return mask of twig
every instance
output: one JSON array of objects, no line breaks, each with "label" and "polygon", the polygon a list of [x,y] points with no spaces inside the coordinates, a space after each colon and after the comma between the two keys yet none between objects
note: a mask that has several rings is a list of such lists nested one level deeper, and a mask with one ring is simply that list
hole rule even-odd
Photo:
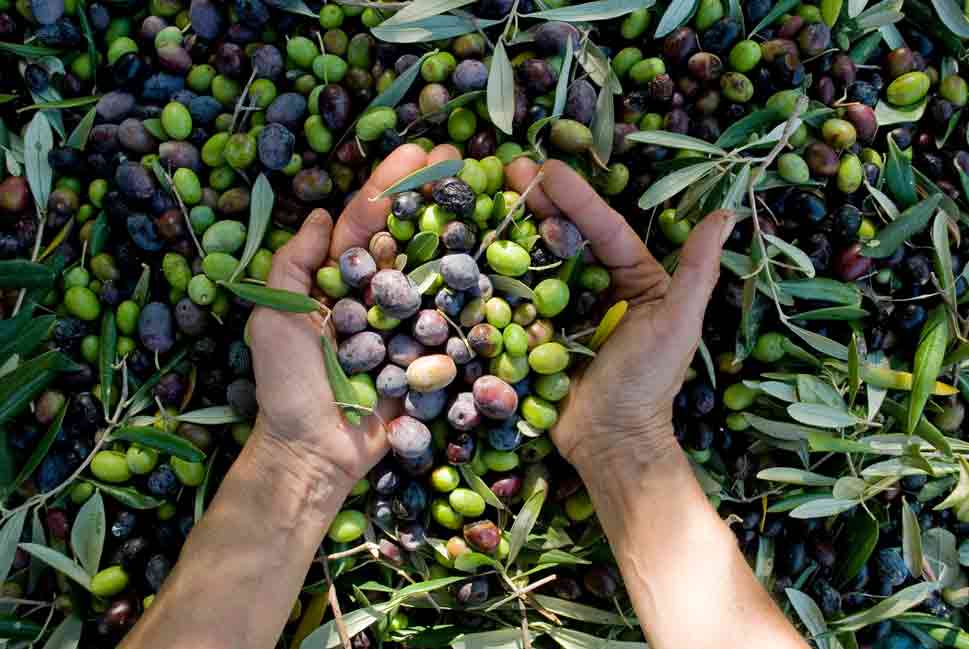
[{"label": "twig", "polygon": [[168,170],[159,165],[169,185],[172,194],[174,195],[182,213],[186,228],[189,232],[194,244],[199,252],[200,257],[205,258],[205,253],[195,233],[190,219],[189,212],[179,193],[172,177]]},{"label": "twig", "polygon": [[525,202],[530,192],[541,182],[544,177],[544,172],[540,170],[519,197],[512,205],[504,219],[493,232],[491,237],[485,237],[480,246],[475,256],[475,260],[478,260],[490,243],[498,239],[513,219],[515,213]]},{"label": "twig", "polygon": [[557,575],[552,574],[528,585],[527,587],[520,589],[516,587],[514,592],[485,609],[485,612],[489,612],[499,607],[516,598],[523,599],[524,596],[540,587],[557,579]]},{"label": "twig", "polygon": [[322,564],[326,579],[329,585],[328,592],[328,599],[334,614],[334,623],[336,627],[344,649],[352,649],[347,629],[343,619],[334,583],[328,567],[328,561],[323,561]]},{"label": "twig", "polygon": [[241,109],[247,98],[249,90],[256,76],[256,69],[254,68],[245,86],[244,87],[236,104],[231,123],[229,133],[234,133],[237,119]]}]

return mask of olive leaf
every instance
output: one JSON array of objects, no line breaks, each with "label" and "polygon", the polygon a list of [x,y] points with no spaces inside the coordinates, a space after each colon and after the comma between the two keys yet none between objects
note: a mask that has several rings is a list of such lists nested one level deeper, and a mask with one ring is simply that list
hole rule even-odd
[{"label": "olive leaf", "polygon": [[806,594],[794,588],[787,588],[785,592],[791,604],[809,633],[822,649],[834,649],[828,635],[828,627],[823,614],[812,598]]},{"label": "olive leaf", "polygon": [[487,102],[488,112],[492,122],[499,130],[510,135],[513,131],[513,123],[516,103],[515,99],[514,72],[510,61],[507,55],[503,41],[499,40],[493,51],[487,84]]},{"label": "olive leaf", "polygon": [[100,381],[101,399],[106,420],[110,420],[110,408],[113,401],[114,381],[114,365],[116,360],[118,333],[116,322],[115,313],[112,309],[105,309],[102,316],[99,346],[98,377]]},{"label": "olive leaf", "polygon": [[[646,642],[623,641],[614,639],[608,640],[598,636],[559,626],[547,626],[547,634],[563,649],[649,649]],[[518,641],[514,647],[521,647],[522,634],[521,630],[517,630]],[[490,649],[492,645],[486,644],[479,649]],[[495,649],[513,649],[506,646],[504,647],[495,647]]]},{"label": "olive leaf", "polygon": [[954,0],[931,0],[932,4],[936,11],[940,20],[948,29],[959,37],[964,39],[969,38],[969,22],[961,6],[957,5]]},{"label": "olive leaf", "polygon": [[474,573],[483,567],[500,568],[500,564],[494,559],[482,553],[472,551],[463,554],[456,558],[454,562],[454,568],[462,572]]},{"label": "olive leaf", "polygon": [[406,276],[415,284],[419,292],[422,294],[429,290],[435,283],[440,274],[440,259],[436,259],[427,262],[417,267]]},{"label": "olive leaf", "polygon": [[46,56],[57,56],[62,53],[59,49],[44,46],[28,44],[22,44],[7,42],[0,42],[0,51],[10,53],[21,57],[30,58],[36,58]]},{"label": "olive leaf", "polygon": [[463,160],[445,160],[421,169],[401,179],[370,200],[377,201],[387,196],[418,188],[427,183],[432,183],[447,177],[457,175],[463,168]]},{"label": "olive leaf", "polygon": [[742,415],[750,426],[760,432],[777,439],[787,441],[803,441],[808,440],[811,434],[829,437],[831,433],[825,430],[795,423],[771,420],[759,416],[745,411]]},{"label": "olive leaf", "polygon": [[460,8],[471,3],[475,0],[415,0],[399,11],[393,16],[384,21],[383,24],[399,25],[439,15],[451,10]]},{"label": "olive leaf", "polygon": [[875,606],[855,614],[833,621],[832,625],[840,632],[849,631],[856,631],[886,619],[890,619],[921,604],[926,599],[938,588],[938,584],[931,582],[923,582],[906,588],[883,600]]},{"label": "olive leaf", "polygon": [[900,212],[894,202],[885,194],[865,180],[865,186],[877,204],[890,220],[895,220],[900,216]]},{"label": "olive leaf", "polygon": [[[324,335],[321,339],[324,352],[324,363],[330,388],[337,402],[347,404],[359,404],[359,399],[356,389],[350,382],[338,359],[337,353],[331,340]],[[359,424],[361,420],[360,412],[350,407],[340,406],[344,416],[351,424]]]},{"label": "olive leaf", "polygon": [[135,415],[150,403],[153,389],[159,382],[162,376],[172,371],[188,354],[188,348],[186,347],[173,354],[169,361],[147,379],[142,384],[128,400],[125,405],[127,409],[127,416]]},{"label": "olive leaf", "polygon": [[858,505],[859,501],[854,499],[820,498],[809,501],[797,506],[788,513],[791,518],[801,519],[824,518],[837,515],[850,510]]},{"label": "olive leaf", "polygon": [[845,410],[825,405],[813,403],[795,403],[788,406],[787,411],[792,418],[801,423],[811,426],[836,429],[848,427],[861,423],[859,419]]},{"label": "olive leaf", "polygon": [[47,204],[51,189],[53,178],[53,172],[48,160],[48,154],[53,146],[53,134],[50,124],[45,116],[41,113],[36,113],[27,127],[24,137],[24,161],[28,183],[39,213],[46,213]]},{"label": "olive leaf", "polygon": [[79,0],[76,9],[75,13],[81,26],[81,30],[87,43],[87,53],[90,61],[95,63],[91,67],[91,77],[90,81],[95,88],[97,87],[97,77],[99,57],[94,33],[89,20],[87,4],[84,0]]},{"label": "olive leaf", "polygon": [[594,0],[594,1],[567,6],[554,8],[523,15],[522,18],[533,18],[551,21],[578,22],[588,22],[616,18],[637,10],[650,8],[655,4],[655,0]]},{"label": "olive leaf", "polygon": [[699,4],[699,0],[672,0],[661,17],[660,21],[656,28],[654,38],[658,39],[666,36],[687,22],[695,13]]},{"label": "olive leaf", "polygon": [[205,453],[191,442],[183,437],[148,426],[126,426],[116,429],[112,434],[112,438],[133,442],[145,447],[152,448],[181,459],[192,462],[202,462],[206,457]]},{"label": "olive leaf", "polygon": [[947,141],[954,131],[960,121],[962,113],[962,110],[958,110],[951,116],[943,133],[937,133],[935,137],[936,148],[940,150],[943,149]]},{"label": "olive leaf", "polygon": [[48,110],[73,108],[86,106],[98,102],[101,96],[86,96],[81,97],[42,102],[31,104],[18,109],[17,112],[20,113],[32,110]]},{"label": "olive leaf", "polygon": [[862,249],[861,254],[868,257],[883,258],[891,256],[901,245],[926,228],[933,213],[941,200],[941,195],[937,194],[927,198],[905,210],[898,218],[887,225],[879,231],[876,238],[869,242],[867,246]]},{"label": "olive leaf", "polygon": [[[712,161],[701,161],[662,177],[655,181],[644,193],[639,200],[639,208],[644,209],[650,209],[658,206],[693,184],[698,182],[708,174],[718,168],[718,162]],[[722,171],[718,173],[726,173]]]},{"label": "olive leaf", "polygon": [[19,618],[15,615],[0,615],[0,637],[12,640],[31,641],[27,643],[28,647],[34,641],[38,640],[44,631],[44,627],[37,623],[29,620]]},{"label": "olive leaf", "polygon": [[622,86],[612,69],[610,61],[604,52],[589,39],[585,39],[582,47],[576,53],[576,58],[592,80],[601,87],[607,87],[614,94],[622,94]]},{"label": "olive leaf", "polygon": [[53,287],[56,280],[56,274],[50,266],[40,263],[20,259],[0,261],[0,288],[12,288],[45,289]]},{"label": "olive leaf", "polygon": [[902,545],[903,557],[911,575],[917,579],[922,575],[923,554],[922,545],[922,536],[917,516],[903,497],[902,502]]},{"label": "olive leaf", "polygon": [[18,545],[25,524],[28,508],[21,508],[8,517],[0,530],[0,576],[5,582],[9,575],[15,559]]},{"label": "olive leaf", "polygon": [[716,146],[727,149],[746,143],[750,136],[783,120],[776,110],[764,108],[752,112],[743,118],[729,125],[715,142]]},{"label": "olive leaf", "polygon": [[59,372],[76,369],[77,365],[60,351],[49,351],[33,359],[22,363],[14,370],[0,379],[0,424],[6,423],[23,411],[33,399],[51,383]]},{"label": "olive leaf", "polygon": [[239,414],[227,404],[226,406],[214,406],[203,408],[175,416],[175,420],[180,422],[197,424],[202,425],[217,425],[244,422],[247,418]]},{"label": "olive leaf", "polygon": [[821,353],[843,361],[848,361],[848,350],[846,346],[827,337],[795,325],[785,318],[783,321],[785,326],[813,348]]},{"label": "olive leaf", "polygon": [[158,118],[149,118],[142,121],[142,124],[151,135],[158,140],[163,141],[168,139],[167,133],[165,132],[160,119]]},{"label": "olive leaf", "polygon": [[806,486],[833,486],[837,480],[831,477],[800,469],[785,467],[773,467],[759,471],[756,477],[760,480]]},{"label": "olive leaf", "polygon": [[511,565],[524,545],[541,512],[546,496],[546,489],[540,489],[533,494],[522,506],[513,524],[509,534],[509,553],[505,565]]},{"label": "olive leaf", "polygon": [[138,510],[148,510],[155,509],[162,505],[163,501],[157,499],[151,496],[143,494],[133,487],[123,487],[100,482],[92,479],[85,480],[95,487],[101,492],[113,498],[123,505]]},{"label": "olive leaf", "polygon": [[524,283],[514,278],[502,275],[492,274],[488,276],[491,281],[495,291],[506,295],[525,299],[533,302],[537,299],[534,291]]},{"label": "olive leaf", "polygon": [[453,38],[498,24],[503,21],[453,15],[439,15],[399,24],[384,22],[371,29],[371,33],[377,38],[382,41],[394,43],[419,43]]},{"label": "olive leaf", "polygon": [[68,402],[65,402],[52,420],[43,437],[38,441],[31,454],[11,484],[3,490],[3,497],[15,492],[34,472],[46,456],[61,429],[68,406]]},{"label": "olive leaf", "polygon": [[601,164],[606,165],[611,157],[615,135],[615,109],[613,95],[608,87],[604,86],[600,90],[597,97],[596,110],[591,127],[593,138],[592,152]]},{"label": "olive leaf", "polygon": [[943,210],[938,210],[934,218],[931,232],[934,251],[934,263],[935,271],[947,304],[955,306],[957,299],[955,285],[955,279],[952,264],[952,256],[949,245],[949,218]]},{"label": "olive leaf", "polygon": [[463,479],[473,491],[475,491],[487,504],[500,510],[506,510],[507,508],[482,479],[478,474],[473,471],[468,465],[459,465],[458,468]]},{"label": "olive leaf", "polygon": [[79,122],[67,139],[65,143],[68,146],[83,151],[86,145],[88,137],[93,126],[96,116],[96,107],[92,107]]},{"label": "olive leaf", "polygon": [[320,310],[320,304],[314,299],[304,294],[283,289],[274,288],[241,282],[220,282],[221,285],[231,292],[240,297],[259,306],[281,311],[295,313],[308,313]]},{"label": "olive leaf", "polygon": [[0,339],[0,365],[7,362],[13,354],[18,354],[22,359],[34,351],[50,334],[57,319],[54,315],[31,317],[30,309],[22,309],[14,320],[20,319],[22,325],[15,329],[15,336]]},{"label": "olive leaf", "polygon": [[534,593],[530,595],[540,607],[561,616],[593,624],[616,626],[623,626],[627,623],[635,623],[614,613],[602,610],[583,604],[542,594]]},{"label": "olive leaf", "polygon": [[628,140],[670,148],[701,152],[716,156],[726,156],[728,152],[721,147],[691,136],[660,130],[640,131],[625,136]]},{"label": "olive leaf", "polygon": [[438,248],[440,237],[436,232],[422,231],[413,237],[408,244],[405,251],[409,264],[414,264],[419,265],[429,261],[434,255]]},{"label": "olive leaf", "polygon": [[[921,438],[943,453],[948,456],[952,456],[952,449],[948,441],[938,428],[923,415],[918,421],[914,430],[914,434]],[[905,406],[895,401],[882,397],[881,409],[889,416],[899,422],[904,422],[907,416],[908,411]],[[869,386],[869,395],[872,390]]]},{"label": "olive leaf", "polygon": [[969,468],[964,458],[959,457],[959,476],[958,481],[955,487],[942,502],[938,503],[932,510],[939,511],[960,506],[969,499]]},{"label": "olive leaf", "polygon": [[862,319],[871,315],[867,310],[854,306],[837,306],[821,308],[790,315],[792,320],[809,321],[827,320],[842,321],[849,321]]},{"label": "olive leaf", "polygon": [[96,492],[82,506],[78,512],[71,530],[71,546],[76,557],[85,571],[92,577],[97,573],[102,554],[106,530],[106,520],[104,503],[100,493]]},{"label": "olive leaf", "polygon": [[565,52],[563,56],[555,91],[552,115],[556,117],[561,116],[564,110],[567,98],[572,66],[574,55],[574,50],[573,39],[567,36],[566,40]]},{"label": "olive leaf", "polygon": [[93,223],[89,239],[89,252],[92,257],[96,256],[102,252],[110,235],[110,229],[106,212],[101,211]]},{"label": "olive leaf", "polygon": [[890,133],[887,138],[888,152],[884,170],[885,183],[893,198],[904,208],[914,205],[918,200],[911,160],[901,152]]},{"label": "olive leaf", "polygon": [[247,228],[247,237],[240,261],[230,278],[230,282],[234,282],[247,268],[260,247],[271,219],[275,196],[271,186],[265,175],[261,173],[253,184],[250,195],[250,216]]},{"label": "olive leaf", "polygon": [[915,354],[913,366],[913,387],[909,403],[906,430],[909,434],[913,433],[936,383],[936,379],[941,370],[945,353],[949,340],[949,322],[944,307],[937,307],[930,316],[923,327]]},{"label": "olive leaf", "polygon": [[772,245],[791,261],[809,278],[813,278],[815,274],[815,269],[813,263],[808,255],[799,248],[774,235],[767,233],[761,235]]},{"label": "olive leaf", "polygon": [[716,368],[711,353],[702,338],[698,342],[698,351],[702,359],[712,388],[716,388]]},{"label": "olive leaf", "polygon": [[207,496],[210,482],[211,482],[214,462],[217,455],[217,448],[209,458],[205,468],[205,475],[202,482],[196,490],[194,505],[194,519],[197,524],[201,519],[204,513],[205,505],[205,500]]},{"label": "olive leaf", "polygon": [[83,626],[83,622],[79,616],[72,613],[63,620],[54,630],[42,649],[76,649],[80,642]]},{"label": "olive leaf", "polygon": [[73,580],[86,589],[90,591],[91,583],[91,578],[80,565],[63,554],[47,547],[31,543],[21,543],[18,547]]},{"label": "olive leaf", "polygon": [[[431,56],[439,51],[435,49],[426,53],[422,56],[399,76],[382,92],[370,102],[364,112],[377,107],[396,107],[407,93],[420,72],[422,64]],[[385,21],[384,26],[389,21]]]}]

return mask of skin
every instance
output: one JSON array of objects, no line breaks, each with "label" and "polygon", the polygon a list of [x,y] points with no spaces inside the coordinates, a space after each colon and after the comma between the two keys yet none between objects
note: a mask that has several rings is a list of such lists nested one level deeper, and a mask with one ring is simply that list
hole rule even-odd
[{"label": "skin", "polygon": [[[695,227],[683,249],[677,273],[670,278],[623,219],[565,164],[550,160],[542,170],[544,177],[527,199],[538,219],[560,214],[574,221],[613,276],[615,297],[630,301],[630,310],[596,358],[576,380],[551,437],[565,458],[577,468],[589,490],[651,647],[802,649],[807,646],[761,587],[739,551],[734,536],[710,506],[672,432],[672,403],[697,347],[705,308],[718,278],[720,246],[733,227],[733,215],[716,211]],[[125,640],[122,648],[164,646],[173,649],[268,649],[276,644],[326,530],[351,488],[388,450],[378,419],[367,416],[359,426],[347,425],[337,409],[327,382],[319,339],[321,318],[257,309],[250,324],[260,412],[252,435],[199,524],[189,536],[182,556],[153,604]],[[427,154],[411,144],[397,150],[377,170],[334,226],[327,212],[315,209],[297,235],[275,256],[268,285],[308,294],[316,269],[352,246],[366,246],[371,236],[384,228],[389,200],[368,201],[398,179],[426,165],[460,155],[446,144]],[[506,169],[508,184],[522,192],[540,170],[535,163],[521,158]],[[378,406],[385,420],[397,412],[396,402]]]}]

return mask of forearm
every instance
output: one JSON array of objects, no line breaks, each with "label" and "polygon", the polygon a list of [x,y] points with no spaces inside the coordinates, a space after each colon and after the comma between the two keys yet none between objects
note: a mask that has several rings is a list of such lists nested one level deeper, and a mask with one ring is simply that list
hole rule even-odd
[{"label": "forearm", "polygon": [[631,452],[599,460],[597,467],[593,458],[580,469],[618,562],[627,590],[653,649],[725,649],[738,648],[803,649],[807,645],[787,621],[754,576],[738,548],[734,536],[711,507],[695,479],[685,455],[677,447],[658,456],[645,450],[642,458]]},{"label": "forearm", "polygon": [[270,649],[277,641],[325,531],[350,488],[346,481],[269,436],[259,424],[227,476],[205,515],[188,538],[174,570],[156,600],[124,642],[122,648],[163,647],[170,649]]}]

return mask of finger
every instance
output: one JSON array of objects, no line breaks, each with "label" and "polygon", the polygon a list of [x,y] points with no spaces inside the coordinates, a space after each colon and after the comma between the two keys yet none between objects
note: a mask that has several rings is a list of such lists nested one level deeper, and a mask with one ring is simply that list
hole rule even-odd
[{"label": "finger", "polygon": [[693,230],[682,249],[678,266],[671,283],[666,299],[666,304],[677,324],[687,330],[698,330],[703,318],[706,307],[719,277],[720,259],[723,242],[729,235],[735,222],[735,214],[727,210],[718,210],[709,214]]},{"label": "finger", "polygon": [[332,219],[326,210],[319,208],[312,211],[296,235],[292,238],[274,255],[267,283],[270,287],[308,294],[312,286],[314,275],[326,258],[330,243],[331,233],[333,229]]},{"label": "finger", "polygon": [[[540,168],[538,164],[529,158],[522,157],[515,160],[505,168],[506,184],[520,194],[524,193],[538,173]],[[533,188],[526,197],[526,202],[529,208],[540,218],[560,215],[560,211],[548,197],[540,185]]]},{"label": "finger", "polygon": [[621,215],[610,207],[588,183],[565,163],[557,160],[549,160],[543,167],[544,177],[542,187],[546,195],[579,229],[590,245],[597,258],[607,266],[615,268],[636,268],[649,274],[665,274],[659,263],[653,258],[640,238]]},{"label": "finger", "polygon": [[450,144],[437,145],[428,155],[427,160],[427,165],[431,165],[448,160],[461,160],[462,156],[459,150],[454,146]]},{"label": "finger", "polygon": [[389,198],[372,201],[370,199],[377,196],[400,179],[426,166],[427,154],[418,145],[406,144],[399,147],[377,167],[367,182],[357,193],[344,211],[334,230],[330,252],[330,257],[335,258],[351,247],[367,247],[371,236],[385,228],[391,202]]}]

